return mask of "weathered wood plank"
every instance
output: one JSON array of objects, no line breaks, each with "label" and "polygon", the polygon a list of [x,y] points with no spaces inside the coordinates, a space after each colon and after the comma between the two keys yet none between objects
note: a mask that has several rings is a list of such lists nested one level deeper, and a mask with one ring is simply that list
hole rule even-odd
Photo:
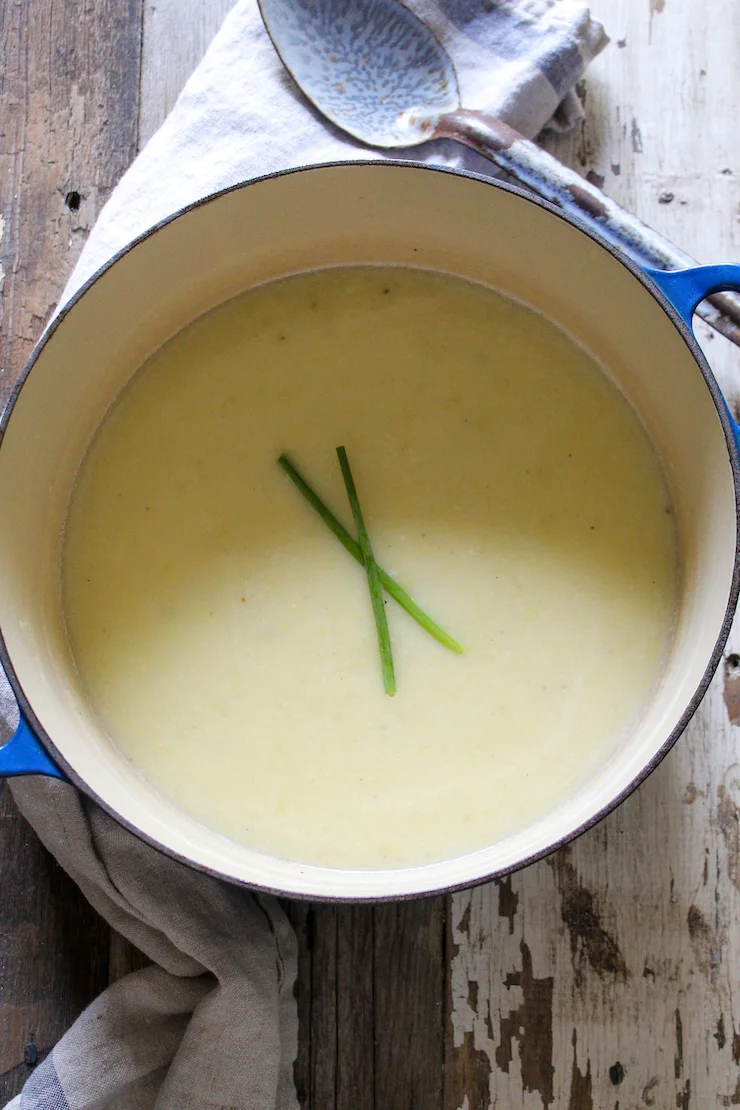
[{"label": "weathered wood plank", "polygon": [[445,996],[444,922],[445,898],[367,907],[288,904],[288,911],[299,938],[299,972],[297,988],[300,1029],[296,1079],[301,1105],[312,1110],[374,1110],[399,1108],[441,1110],[444,1060]]},{"label": "weathered wood plank", "polygon": [[445,899],[437,897],[418,901],[382,904],[375,909],[375,981],[374,998],[376,1041],[376,1072],[375,1107],[414,1110],[441,1110],[443,1093],[445,1010]]},{"label": "weathered wood plank", "polygon": [[371,1110],[374,1106],[374,1062],[375,1040],[373,994],[374,988],[373,907],[312,905],[296,902],[284,904],[299,938],[299,971],[296,989],[299,1017],[299,1048],[295,1071],[299,1102],[304,1110]]},{"label": "weathered wood plank", "polygon": [[[337,1067],[336,1110],[373,1110],[376,1105],[376,1023],[377,1017],[375,976],[378,961],[375,950],[376,916],[371,906],[343,906],[337,913]],[[313,1105],[318,1110],[322,1103],[316,1101]],[[315,1045],[311,1050],[318,1052],[321,1046]]]},{"label": "weathered wood plank", "polygon": [[48,317],[99,210],[136,151],[142,0],[104,0],[95,6],[93,19],[83,0],[39,4],[4,0],[1,10],[0,40],[3,62],[0,72],[0,203],[5,232],[0,243],[0,262],[3,268],[0,366],[3,370],[2,397],[21,368]]},{"label": "weathered wood plank", "polygon": [[139,120],[140,141],[142,146],[164,121],[188,78],[196,67],[227,13],[234,6],[234,0],[146,0],[144,14],[141,93]]},{"label": "weathered wood plank", "polygon": [[[725,671],[717,677],[690,729],[661,767],[620,810],[565,851],[498,884],[454,896],[450,907],[451,1003],[446,1110],[544,1106],[562,1110],[648,1106],[685,1108],[740,1105],[740,1020],[734,995],[740,961],[735,923],[740,911],[740,776],[737,769],[737,656],[740,632],[736,626],[728,650]],[[740,140],[734,110],[740,71],[740,12],[732,0],[721,0],[708,11],[682,0],[641,4],[595,0],[591,10],[604,21],[616,41],[590,70],[585,83],[589,118],[576,135],[547,142],[551,150],[593,178],[618,200],[703,262],[740,258]],[[697,332],[718,378],[735,406],[740,395],[740,352],[699,324]]]},{"label": "weathered wood plank", "polygon": [[[0,403],[4,400],[49,315],[98,211],[136,150],[142,0],[99,0],[93,14],[83,0],[57,0],[42,4],[4,0],[0,5],[0,298]],[[48,855],[14,809],[7,789],[0,787],[0,1103],[4,1104],[23,1084],[33,1060],[41,1059],[86,1003],[107,983],[109,972],[109,930]]]},{"label": "weathered wood plank", "polygon": [[339,906],[318,905],[312,908],[312,926],[310,997],[310,1024],[301,1026],[299,1041],[307,1040],[309,1057],[308,1108],[314,1110],[323,1107],[335,1110],[337,1093],[338,1043],[341,1033],[338,1023],[338,950],[337,937]]},{"label": "weathered wood plank", "polygon": [[315,928],[315,919],[312,907],[308,903],[284,901],[283,906],[296,933],[298,944],[298,972],[295,989],[297,1004],[300,1035],[294,1072],[297,1094],[301,1110],[308,1110],[310,1103],[310,1049],[309,1040],[304,1031],[311,1028],[311,1004],[312,998],[311,985],[312,953]]}]

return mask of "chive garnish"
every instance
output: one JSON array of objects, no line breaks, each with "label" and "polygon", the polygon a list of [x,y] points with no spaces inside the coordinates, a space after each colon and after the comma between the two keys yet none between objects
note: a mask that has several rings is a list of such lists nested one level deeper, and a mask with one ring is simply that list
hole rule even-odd
[{"label": "chive garnish", "polygon": [[377,565],[375,561],[345,447],[339,446],[336,450],[352,513],[356,527],[368,584],[372,608],[376,626],[384,689],[386,694],[393,697],[396,689],[390,637],[384,600]]},{"label": "chive garnish", "polygon": [[[277,461],[306,500],[315,510],[349,553],[360,565],[364,565],[362,553],[359,545],[336,517],[332,513],[284,453]],[[403,588],[382,568],[378,566],[378,575],[385,590],[417,623],[434,637],[442,645],[459,654],[463,653],[463,647],[428,615]]]}]

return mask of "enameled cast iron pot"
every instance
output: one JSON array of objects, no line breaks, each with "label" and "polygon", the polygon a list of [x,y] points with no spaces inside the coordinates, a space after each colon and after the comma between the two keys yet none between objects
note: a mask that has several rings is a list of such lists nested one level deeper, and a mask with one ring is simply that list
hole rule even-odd
[{"label": "enameled cast iron pot", "polygon": [[[659,763],[692,716],[718,664],[738,594],[738,431],[689,327],[693,308],[709,292],[740,288],[740,266],[714,266],[676,273],[644,273],[550,206],[523,192],[468,175],[405,163],[371,162],[314,167],[261,179],[206,199],[145,235],[97,274],[59,316],[40,342],[2,418],[0,454],[0,620],[2,660],[21,706],[21,725],[0,753],[0,774],[38,773],[68,778],[131,830],[175,857],[229,879],[292,895],[344,899],[397,898],[468,885],[521,866],[551,851],[610,811]],[[346,263],[390,263],[443,270],[488,284],[534,307],[572,334],[608,368],[639,413],[662,459],[676,509],[683,580],[676,632],[663,677],[637,727],[603,769],[563,805],[516,835],[471,855],[418,868],[369,872],[335,871],[272,858],[233,843],[197,824],[157,794],[119,754],[89,709],[68,650],[60,605],[59,543],[70,492],[88,441],[119,390],[150,352],[196,316],[250,286],[300,270]]]}]

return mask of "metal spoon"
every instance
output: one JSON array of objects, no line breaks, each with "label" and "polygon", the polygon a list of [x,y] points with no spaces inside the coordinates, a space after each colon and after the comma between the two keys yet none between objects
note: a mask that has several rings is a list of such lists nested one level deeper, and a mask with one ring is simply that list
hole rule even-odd
[{"label": "metal spoon", "polygon": [[[595,230],[642,266],[671,270],[696,266],[696,261],[622,208],[586,180],[502,122],[483,113],[462,108],[457,77],[449,55],[430,29],[397,0],[258,0],[262,17],[279,57],[308,99],[336,126],[369,146],[386,149],[411,147],[438,138],[453,139],[471,147],[527,186]],[[720,292],[701,304],[696,311],[706,322],[740,346],[740,297]]]}]

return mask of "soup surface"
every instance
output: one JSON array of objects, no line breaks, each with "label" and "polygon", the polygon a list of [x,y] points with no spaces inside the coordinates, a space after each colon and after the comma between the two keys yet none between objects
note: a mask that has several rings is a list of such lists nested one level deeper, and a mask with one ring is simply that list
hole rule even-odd
[{"label": "soup surface", "polygon": [[[659,463],[633,410],[592,358],[547,320],[485,288],[443,275],[395,268],[357,267],[300,275],[250,291],[197,320],[158,350],[136,374],[102,423],[84,460],[70,505],[63,551],[63,600],[71,648],[93,708],[112,739],[145,779],[195,819],[235,840],[286,859],[344,868],[411,866],[468,853],[513,833],[557,806],[603,765],[633,727],[659,675],[671,632],[678,588],[674,521]],[[397,681],[395,697],[385,695],[366,576],[277,464],[284,451],[349,530],[356,535],[335,449],[345,444],[377,561],[465,648],[461,656],[440,645],[389,598],[386,605]]]}]

